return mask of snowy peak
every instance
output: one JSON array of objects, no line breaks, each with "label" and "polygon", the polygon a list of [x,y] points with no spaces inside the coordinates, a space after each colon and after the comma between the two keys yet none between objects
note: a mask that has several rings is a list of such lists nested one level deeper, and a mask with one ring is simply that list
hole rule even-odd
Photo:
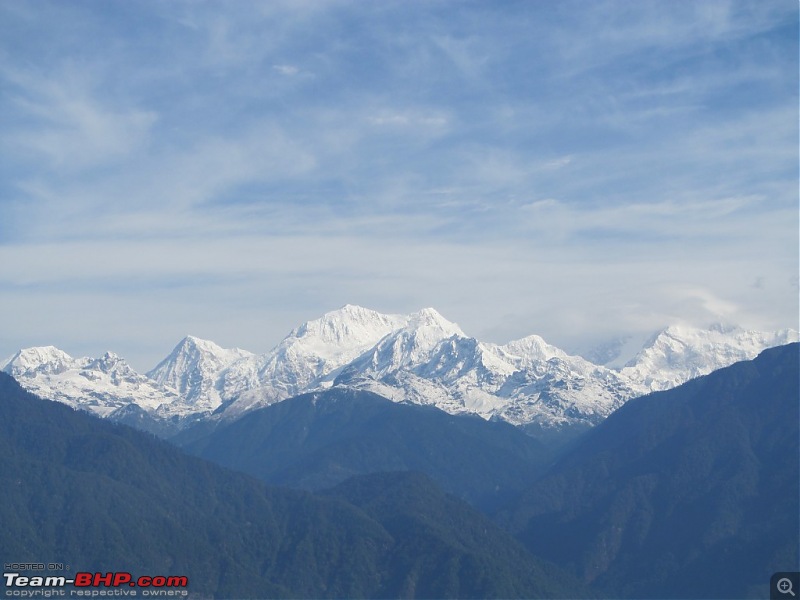
[{"label": "snowy peak", "polygon": [[148,376],[154,379],[165,376],[162,374],[168,370],[164,367],[175,367],[175,363],[194,364],[198,362],[207,362],[211,364],[228,364],[245,356],[251,356],[252,353],[237,348],[229,349],[222,348],[214,342],[189,335],[184,338],[177,344],[168,357],[161,361],[155,368],[148,372]]},{"label": "snowy peak", "polygon": [[400,315],[387,315],[358,306],[348,304],[338,310],[329,312],[317,319],[306,322],[287,336],[282,345],[290,344],[295,340],[299,340],[308,353],[333,362],[347,355],[357,354],[373,345],[383,337],[404,324],[407,318]]},{"label": "snowy peak", "polygon": [[196,405],[200,404],[211,411],[222,403],[217,388],[221,372],[240,359],[252,357],[252,353],[236,348],[226,350],[213,342],[189,335],[179,342],[170,354],[153,369],[147,373],[148,377],[161,385],[170,387],[178,393],[188,402]]},{"label": "snowy peak", "polygon": [[324,314],[321,318],[306,322],[287,336],[278,346],[272,354],[294,361],[307,360],[319,364],[316,375],[320,375],[345,364],[376,344],[380,340],[406,323],[408,318],[400,315],[387,315],[358,306],[346,305],[340,309]]},{"label": "snowy peak", "polygon": [[524,338],[512,341],[498,348],[512,359],[519,367],[523,368],[537,362],[543,361],[547,361],[553,358],[566,358],[568,355],[561,350],[547,343],[544,339],[537,335],[531,335]]},{"label": "snowy peak", "polygon": [[353,363],[348,369],[352,373],[354,368],[368,373],[372,377],[379,377],[396,370],[421,365],[427,362],[443,342],[452,338],[467,338],[462,330],[455,324],[447,320],[431,307],[406,316],[404,325],[385,336]]},{"label": "snowy peak", "polygon": [[[375,369],[370,364],[387,363],[386,370],[398,364],[409,364],[430,351],[444,338],[457,334],[463,334],[458,326],[448,321],[433,309],[424,309],[411,315],[384,314],[355,305],[348,305],[305,323],[293,331],[270,352],[248,363],[242,360],[223,374],[222,388],[225,396],[236,400],[225,410],[226,418],[232,418],[248,410],[278,401],[321,386],[330,386],[344,369],[352,373],[355,365],[363,365],[369,376],[376,376]],[[373,360],[367,357],[374,354]]]},{"label": "snowy peak", "polygon": [[2,366],[2,370],[16,378],[29,378],[58,376],[76,370],[82,372],[95,372],[119,378],[142,378],[125,360],[114,353],[109,351],[98,358],[74,358],[65,352],[53,346],[33,347],[20,350]]},{"label": "snowy peak", "polygon": [[330,375],[375,345],[378,341],[406,323],[408,318],[400,315],[387,315],[358,306],[348,304],[337,310],[326,313],[320,318],[308,321],[292,331],[270,352],[238,361],[222,373],[218,387],[221,391],[223,400],[234,400],[225,410],[225,418],[234,418],[247,411],[288,398],[318,386],[323,378]]},{"label": "snowy peak", "polygon": [[463,338],[467,337],[458,325],[447,320],[433,308],[426,308],[410,315],[407,323],[403,330],[412,335],[419,349],[431,350],[437,346],[441,341],[455,336]]},{"label": "snowy peak", "polygon": [[93,359],[89,359],[85,367],[86,369],[95,370],[105,373],[116,373],[125,376],[135,375],[135,371],[128,365],[126,361],[114,353],[108,351],[100,357]]},{"label": "snowy peak", "polygon": [[623,375],[653,391],[669,389],[691,379],[743,360],[751,360],[765,349],[798,341],[798,331],[787,329],[771,332],[746,330],[736,326],[717,324],[705,329],[681,325],[669,326],[654,336],[636,356],[619,371]]},{"label": "snowy peak", "polygon": [[29,376],[61,373],[74,366],[76,361],[67,353],[53,346],[45,346],[41,347],[33,347],[20,350],[5,362],[0,369],[15,378]]},{"label": "snowy peak", "polygon": [[157,384],[134,370],[122,358],[111,352],[107,352],[98,358],[73,358],[66,353],[52,346],[22,349],[3,366],[3,370],[19,381],[26,389],[43,397],[63,402],[75,408],[80,408],[104,417],[125,406],[135,404],[144,409],[153,411],[164,405],[179,401],[177,394]]},{"label": "snowy peak", "polygon": [[503,355],[498,353],[495,347],[483,344],[474,338],[454,336],[443,340],[430,355],[426,363],[415,368],[414,372],[422,377],[436,380],[445,383],[454,383],[468,378],[472,384],[478,385],[487,384],[491,385],[497,383],[514,372],[516,368]]},{"label": "snowy peak", "polygon": [[425,308],[415,313],[412,313],[408,318],[407,329],[433,331],[440,332],[442,337],[450,337],[454,336],[467,337],[457,324],[451,322],[446,319],[437,311],[433,308]]}]

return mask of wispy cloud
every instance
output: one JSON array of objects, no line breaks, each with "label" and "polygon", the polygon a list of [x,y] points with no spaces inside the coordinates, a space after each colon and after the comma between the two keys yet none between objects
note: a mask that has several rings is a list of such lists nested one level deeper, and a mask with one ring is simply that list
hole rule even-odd
[{"label": "wispy cloud", "polygon": [[73,64],[67,64],[58,72],[35,73],[6,67],[1,74],[10,86],[8,98],[28,125],[24,128],[11,126],[4,143],[11,153],[30,154],[33,161],[44,160],[59,173],[80,171],[116,162],[143,148],[147,143],[150,132],[157,121],[157,113],[132,107],[110,106],[98,98],[93,86],[100,83],[91,81],[91,76]]},{"label": "wispy cloud", "polygon": [[299,68],[295,66],[286,64],[279,65],[273,65],[273,69],[283,75],[289,76],[293,76],[299,73]]}]

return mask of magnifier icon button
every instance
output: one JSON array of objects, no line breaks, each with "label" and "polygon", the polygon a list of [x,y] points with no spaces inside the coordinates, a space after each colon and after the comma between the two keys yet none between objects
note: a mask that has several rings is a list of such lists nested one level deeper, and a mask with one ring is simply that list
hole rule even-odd
[{"label": "magnifier icon button", "polygon": [[778,591],[782,594],[789,594],[793,597],[795,597],[792,587],[792,581],[787,578],[782,578],[778,580],[776,586]]}]

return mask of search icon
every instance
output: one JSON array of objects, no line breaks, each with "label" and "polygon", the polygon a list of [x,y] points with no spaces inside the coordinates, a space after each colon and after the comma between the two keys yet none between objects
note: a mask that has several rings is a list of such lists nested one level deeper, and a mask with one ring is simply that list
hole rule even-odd
[{"label": "search icon", "polygon": [[795,597],[795,593],[793,591],[792,581],[788,578],[785,577],[778,580],[776,586],[779,593],[784,594],[789,594],[793,597]]}]

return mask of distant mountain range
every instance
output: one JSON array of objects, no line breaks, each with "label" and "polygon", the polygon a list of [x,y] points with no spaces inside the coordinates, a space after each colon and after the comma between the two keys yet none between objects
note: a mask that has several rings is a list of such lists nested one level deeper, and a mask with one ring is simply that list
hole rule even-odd
[{"label": "distant mountain range", "polygon": [[[569,428],[578,431],[597,424],[630,399],[651,391],[663,390],[735,362],[755,357],[763,349],[798,340],[797,331],[760,332],[720,326],[706,329],[673,326],[655,334],[625,366],[612,368],[562,351],[534,335],[502,345],[477,341],[430,307],[410,315],[387,315],[349,304],[295,329],[271,351],[260,355],[237,349],[224,349],[214,343],[189,336],[180,341],[173,351],[145,376],[136,372],[121,358],[110,352],[99,358],[73,358],[53,346],[22,349],[0,367],[33,393],[165,436],[181,430],[198,421],[229,422],[253,410],[302,393],[336,387],[371,391],[395,401],[432,405],[452,414],[475,414],[487,419],[506,421],[539,436]],[[595,353],[610,365],[619,352]]]}]

